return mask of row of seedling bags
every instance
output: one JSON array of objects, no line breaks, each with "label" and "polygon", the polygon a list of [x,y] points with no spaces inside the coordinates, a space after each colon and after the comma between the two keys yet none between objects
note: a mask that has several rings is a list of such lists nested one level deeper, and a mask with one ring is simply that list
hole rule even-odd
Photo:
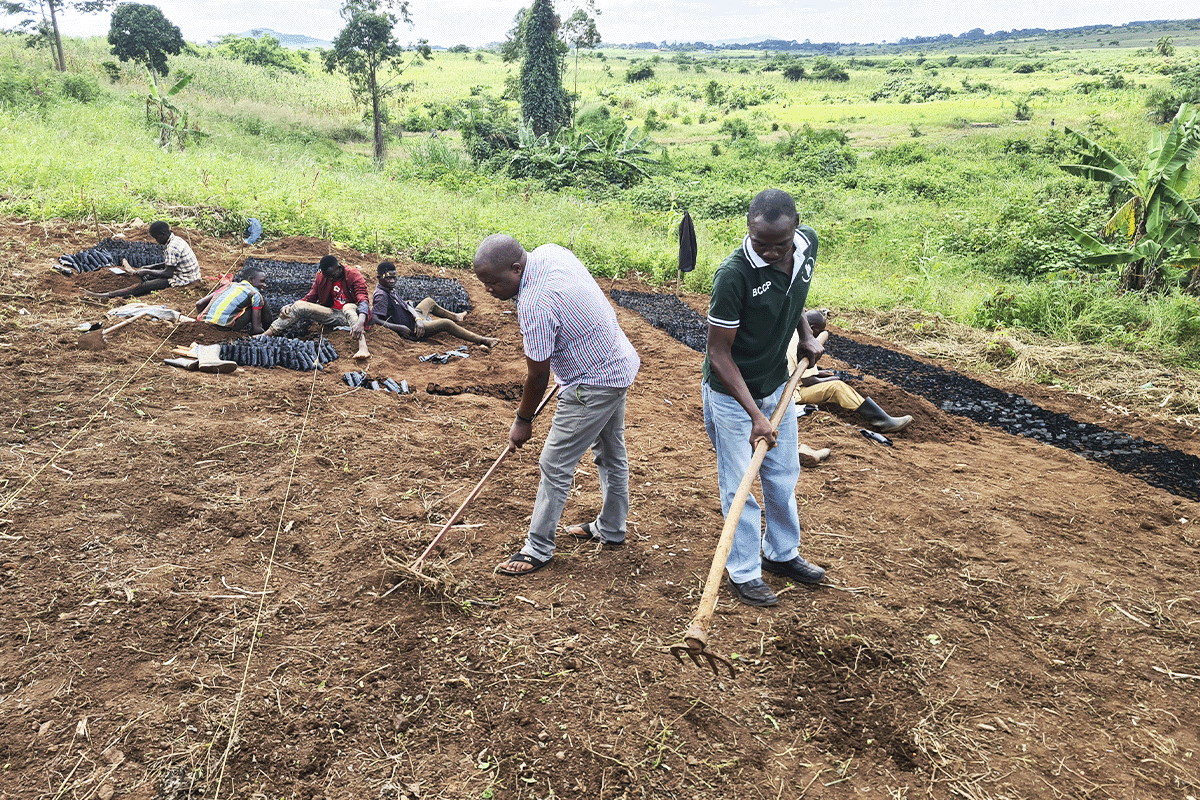
[{"label": "row of seedling bags", "polygon": [[122,267],[124,261],[132,270],[162,265],[164,260],[164,246],[156,243],[107,238],[97,245],[80,251],[72,255],[63,255],[58,258],[56,270],[66,273],[81,273],[94,271],[101,268]]},{"label": "row of seedling bags", "polygon": [[337,360],[339,356],[331,343],[322,337],[319,342],[278,337],[232,339],[221,344],[220,359],[233,361],[242,366],[271,368],[276,366],[300,371],[323,369],[325,364]]}]

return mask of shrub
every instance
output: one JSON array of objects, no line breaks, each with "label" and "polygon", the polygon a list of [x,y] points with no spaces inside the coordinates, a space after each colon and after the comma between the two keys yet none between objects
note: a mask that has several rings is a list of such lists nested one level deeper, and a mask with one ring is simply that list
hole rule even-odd
[{"label": "shrub", "polygon": [[806,77],[806,72],[804,67],[799,64],[793,64],[788,66],[783,70],[783,74],[786,79],[790,81],[798,81]]},{"label": "shrub", "polygon": [[100,95],[99,85],[95,78],[81,75],[68,74],[63,77],[62,84],[62,95],[80,103],[88,104],[96,101]]},{"label": "shrub", "polygon": [[827,80],[841,82],[849,81],[849,73],[826,56],[817,56],[812,60],[810,77],[815,80]]},{"label": "shrub", "polygon": [[929,152],[922,144],[906,142],[876,151],[870,158],[873,162],[889,166],[905,166],[924,162],[929,159]]},{"label": "shrub", "polygon": [[628,84],[652,79],[655,75],[653,68],[648,63],[640,66],[632,66],[626,71],[625,80]]},{"label": "shrub", "polygon": [[719,133],[726,134],[730,134],[730,141],[736,141],[740,139],[752,138],[752,134],[747,123],[742,119],[738,117],[730,117],[723,121],[718,130]]}]

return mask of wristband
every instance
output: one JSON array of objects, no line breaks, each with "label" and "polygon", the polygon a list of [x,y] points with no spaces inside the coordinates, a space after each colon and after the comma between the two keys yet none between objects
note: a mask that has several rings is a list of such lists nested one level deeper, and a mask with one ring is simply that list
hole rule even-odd
[{"label": "wristband", "polygon": [[532,417],[526,417],[522,415],[517,410],[516,414],[516,418],[521,421],[525,423],[530,424],[534,421]]}]

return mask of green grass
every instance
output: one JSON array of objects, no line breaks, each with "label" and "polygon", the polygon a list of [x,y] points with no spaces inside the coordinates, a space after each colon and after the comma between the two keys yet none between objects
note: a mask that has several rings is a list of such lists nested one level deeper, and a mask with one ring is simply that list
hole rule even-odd
[{"label": "green grass", "polygon": [[[1173,66],[1200,64],[1200,56],[1177,38],[1173,60],[1119,46],[1066,49],[1065,39],[974,50],[908,52],[845,60],[850,81],[787,81],[780,70],[764,70],[774,57],[752,52],[697,57],[685,70],[668,54],[608,49],[579,58],[579,111],[603,108],[628,126],[641,126],[651,110],[666,127],[654,133],[652,179],[630,189],[585,184],[559,191],[473,168],[454,129],[431,136],[402,132],[396,123],[411,117],[442,125],[472,96],[500,97],[514,68],[493,53],[441,54],[395,78],[405,89],[390,100],[389,162],[379,171],[370,163],[370,131],[343,78],[316,69],[298,76],[235,63],[206,48],[172,59],[172,77],[189,72],[195,80],[176,98],[209,137],[182,152],[161,150],[144,120],[145,72],[124,64],[112,85],[100,63],[111,59],[103,39],[66,40],[68,68],[99,87],[90,103],[71,99],[43,53],[29,50],[14,36],[0,38],[0,213],[29,217],[180,218],[216,233],[239,233],[247,217],[262,219],[267,236],[312,235],[381,255],[402,254],[437,265],[467,267],[479,239],[500,230],[531,246],[550,241],[572,246],[598,275],[638,275],[655,282],[675,279],[675,227],[684,207],[695,217],[701,259],[685,287],[706,292],[718,263],[741,241],[748,198],[762,188],[779,185],[795,194],[802,216],[822,236],[814,303],[843,308],[915,307],[976,324],[1023,326],[1066,340],[1098,341],[1159,352],[1180,363],[1200,364],[1196,303],[1188,297],[1151,300],[1113,295],[1111,280],[1051,281],[1042,276],[1077,266],[1078,254],[1062,225],[1098,226],[1104,211],[1103,192],[1064,175],[1063,126],[1083,129],[1125,158],[1140,159],[1150,130],[1144,107],[1148,92],[1167,85]],[[923,103],[871,98],[895,78],[943,88],[942,98]],[[820,143],[783,157],[776,148],[804,127],[845,132],[849,145]],[[623,77],[631,64],[651,63],[655,78],[630,84]],[[743,121],[751,137],[734,143],[721,127],[731,120]],[[1016,101],[1027,99],[1034,119],[1015,121]],[[964,58],[990,56],[991,66],[963,67]],[[574,59],[568,61],[564,85],[575,86]],[[1102,85],[1109,74],[1123,76],[1120,89]],[[6,84],[16,100],[4,103]]]}]

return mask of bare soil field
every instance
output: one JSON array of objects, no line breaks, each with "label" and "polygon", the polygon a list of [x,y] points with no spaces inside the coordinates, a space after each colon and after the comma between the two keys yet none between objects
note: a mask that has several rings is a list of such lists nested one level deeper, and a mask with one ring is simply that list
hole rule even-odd
[{"label": "bare soil field", "polygon": [[[112,334],[105,350],[77,350],[75,328],[118,304],[86,298],[81,289],[120,285],[106,270],[68,278],[49,270],[56,256],[88,247],[117,228],[0,220],[0,384],[3,388],[0,515],[0,798],[304,798],[997,798],[1190,798],[1200,796],[1200,504],[1065,448],[974,421],[864,371],[860,392],[916,420],[886,448],[859,435],[856,415],[826,409],[801,419],[801,439],[834,455],[801,475],[802,554],[829,570],[823,587],[793,587],[767,575],[782,603],[766,610],[739,605],[722,587],[709,644],[740,667],[736,679],[676,663],[667,652],[690,623],[722,524],[713,453],[702,428],[698,354],[622,306],[616,313],[644,361],[626,409],[632,500],[628,546],[613,552],[562,538],[553,563],[524,579],[493,575],[493,567],[520,547],[536,490],[543,419],[531,444],[506,459],[428,564],[439,586],[414,581],[406,570],[502,451],[525,367],[513,305],[490,298],[472,276],[392,257],[402,274],[460,279],[473,305],[466,325],[502,343],[441,365],[417,359],[461,344],[444,336],[416,344],[379,329],[369,332],[370,376],[408,382],[405,396],[347,386],[340,377],[355,368],[348,333],[329,335],[342,358],[314,372],[243,367],[228,376],[181,371],[162,364],[176,346],[228,338],[206,325],[140,320]],[[1195,457],[1200,451],[1193,428],[1144,408],[996,376],[973,375],[1081,423],[1119,432]],[[372,276],[378,258],[307,238],[265,242],[251,248],[184,229],[207,275],[234,269],[247,257],[314,263],[329,251]],[[598,511],[596,468],[584,459],[563,522],[584,521]],[[153,299],[188,313],[208,285],[159,292]],[[835,335],[951,368],[888,340],[836,328]],[[620,279],[604,290],[661,291]],[[823,364],[854,371],[833,348]],[[686,294],[685,304],[703,312],[708,298]]]}]

